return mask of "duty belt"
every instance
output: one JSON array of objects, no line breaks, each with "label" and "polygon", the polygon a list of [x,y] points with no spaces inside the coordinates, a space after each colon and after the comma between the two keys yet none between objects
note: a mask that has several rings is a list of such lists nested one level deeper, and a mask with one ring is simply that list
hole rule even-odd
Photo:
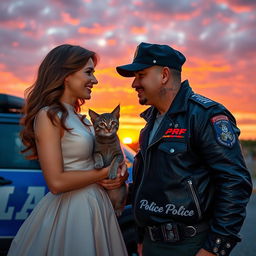
[{"label": "duty belt", "polygon": [[197,234],[202,232],[208,229],[209,227],[208,223],[206,223],[206,222],[194,225],[187,225],[179,223],[173,222],[168,222],[170,223],[165,223],[160,225],[152,226],[147,226],[146,229],[147,230],[152,241],[153,241],[176,242],[185,239],[183,238],[193,237]]}]

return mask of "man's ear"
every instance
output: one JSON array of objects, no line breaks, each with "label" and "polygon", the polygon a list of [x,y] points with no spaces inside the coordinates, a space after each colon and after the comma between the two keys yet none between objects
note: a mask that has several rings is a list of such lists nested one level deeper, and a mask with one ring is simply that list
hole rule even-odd
[{"label": "man's ear", "polygon": [[89,108],[88,113],[91,119],[92,123],[94,123],[96,119],[99,115],[100,114],[98,114],[94,111],[90,109]]},{"label": "man's ear", "polygon": [[163,67],[162,72],[162,84],[166,84],[170,78],[170,71],[169,67]]},{"label": "man's ear", "polygon": [[118,120],[120,116],[120,103],[112,112],[113,116],[114,115]]}]

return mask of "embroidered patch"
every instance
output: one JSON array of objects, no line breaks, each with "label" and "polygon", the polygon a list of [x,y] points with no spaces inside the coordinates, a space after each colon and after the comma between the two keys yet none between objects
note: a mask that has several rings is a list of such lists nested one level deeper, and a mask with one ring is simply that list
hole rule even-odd
[{"label": "embroidered patch", "polygon": [[222,145],[226,146],[231,148],[234,144],[236,140],[235,134],[234,133],[230,122],[227,116],[223,115],[220,115],[213,117],[211,120],[212,123],[214,128],[217,141]]},{"label": "embroidered patch", "polygon": [[187,129],[175,128],[170,128],[168,129],[167,129],[163,137],[164,138],[170,137],[173,138],[184,138],[184,134],[186,133]]}]

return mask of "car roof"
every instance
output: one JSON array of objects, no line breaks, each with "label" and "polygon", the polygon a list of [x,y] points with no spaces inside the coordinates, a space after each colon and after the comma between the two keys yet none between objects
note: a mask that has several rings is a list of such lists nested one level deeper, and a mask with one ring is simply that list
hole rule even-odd
[{"label": "car roof", "polygon": [[23,98],[8,94],[0,94],[0,113],[20,113],[23,107],[25,102]]}]

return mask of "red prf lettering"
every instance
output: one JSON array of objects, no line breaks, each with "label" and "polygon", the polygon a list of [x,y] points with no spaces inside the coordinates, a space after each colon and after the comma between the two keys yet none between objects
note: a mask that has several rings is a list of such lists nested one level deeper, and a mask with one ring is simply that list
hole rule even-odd
[{"label": "red prf lettering", "polygon": [[170,128],[166,130],[165,135],[169,134],[176,135],[180,135],[186,133],[187,129],[182,129],[176,128],[172,129],[174,128]]},{"label": "red prf lettering", "polygon": [[182,134],[186,133],[186,130],[188,129],[180,129],[179,135]]},{"label": "red prf lettering", "polygon": [[170,128],[168,129],[167,130],[165,133],[166,134],[172,133],[172,130],[174,129]]},{"label": "red prf lettering", "polygon": [[178,135],[179,134],[179,130],[181,129],[176,128],[178,129],[173,129],[173,130],[172,134],[175,135],[173,134]]}]

